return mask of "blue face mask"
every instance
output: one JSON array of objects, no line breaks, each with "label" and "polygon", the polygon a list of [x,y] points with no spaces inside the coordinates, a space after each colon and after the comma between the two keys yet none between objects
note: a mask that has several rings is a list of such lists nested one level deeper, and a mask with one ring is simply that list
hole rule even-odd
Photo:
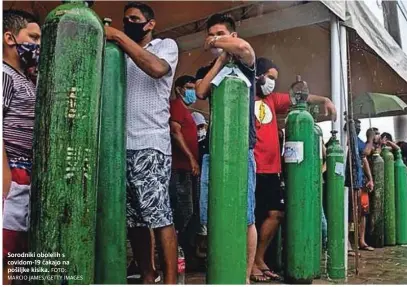
[{"label": "blue face mask", "polygon": [[195,90],[191,89],[187,89],[185,92],[183,97],[182,98],[184,102],[186,105],[190,105],[196,102],[196,95]]}]

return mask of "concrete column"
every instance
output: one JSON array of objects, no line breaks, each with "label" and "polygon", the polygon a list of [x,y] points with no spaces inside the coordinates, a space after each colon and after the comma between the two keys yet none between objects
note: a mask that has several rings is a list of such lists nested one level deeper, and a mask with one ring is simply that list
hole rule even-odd
[{"label": "concrete column", "polygon": [[347,31],[345,26],[341,25],[340,28],[340,55],[341,67],[340,88],[341,92],[340,99],[340,107],[338,111],[339,117],[338,119],[340,128],[338,131],[339,139],[343,150],[347,149],[346,148],[346,134],[343,130],[345,123],[345,119],[344,114],[347,110],[348,88],[348,74],[347,47],[348,49],[347,40]]},{"label": "concrete column", "polygon": [[[347,47],[348,49],[347,40],[347,30],[345,26],[341,25],[340,28],[340,55],[341,69],[340,88],[341,92],[340,101],[340,107],[338,111],[339,117],[339,124],[340,128],[338,131],[338,136],[341,145],[344,152],[345,157],[344,162],[346,165],[347,157],[346,134],[343,130],[345,123],[345,119],[344,114],[347,110],[348,88],[348,74]],[[349,210],[348,201],[348,188],[344,188],[344,217],[345,215],[344,224],[344,230],[345,238],[344,242],[345,246],[344,250],[345,276],[345,281],[347,277],[348,263],[348,208]]]},{"label": "concrete column", "polygon": [[[398,16],[398,12],[397,1],[382,1],[383,8],[384,20],[385,28],[397,43],[402,47],[400,28]],[[399,116],[394,118],[394,128],[395,132],[394,139],[396,141],[401,141],[399,140],[407,141],[407,116]]]},{"label": "concrete column", "polygon": [[[341,61],[340,54],[339,31],[339,23],[338,18],[333,13],[331,16],[330,30],[331,30],[330,36],[331,34],[331,93],[332,101],[338,111],[340,111],[341,101]],[[332,129],[340,132],[340,121],[336,121],[335,123],[332,123]]]},{"label": "concrete column", "polygon": [[396,141],[407,141],[407,115],[402,115],[404,116],[400,116],[394,117],[394,132],[395,130],[394,139]]}]

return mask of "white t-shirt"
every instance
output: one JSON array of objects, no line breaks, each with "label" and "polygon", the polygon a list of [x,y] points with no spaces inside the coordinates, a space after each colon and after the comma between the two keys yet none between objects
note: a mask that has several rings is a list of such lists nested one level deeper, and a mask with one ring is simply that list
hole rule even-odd
[{"label": "white t-shirt", "polygon": [[165,61],[170,65],[170,70],[166,75],[159,79],[155,79],[149,76],[136,65],[131,58],[127,56],[127,112],[126,116],[127,138],[127,150],[155,149],[166,155],[171,155],[171,144],[169,122],[170,115],[169,106],[169,101],[175,72],[178,61],[178,47],[175,41],[171,39],[154,39],[143,48]]}]

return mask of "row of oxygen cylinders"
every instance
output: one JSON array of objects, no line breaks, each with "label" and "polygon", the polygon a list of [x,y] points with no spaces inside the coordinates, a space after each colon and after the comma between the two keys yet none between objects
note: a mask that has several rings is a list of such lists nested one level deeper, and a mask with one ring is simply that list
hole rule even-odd
[{"label": "row of oxygen cylinders", "polygon": [[403,245],[407,245],[407,176],[406,167],[403,162],[400,149],[392,151],[390,147],[385,147],[380,154],[377,150],[373,154],[371,162],[371,169],[374,182],[374,189],[370,196],[370,212],[367,219],[367,225],[366,240],[371,246],[379,248],[384,246]]},{"label": "row of oxygen cylinders", "polygon": [[[283,242],[284,274],[286,282],[301,283],[310,283],[313,279],[321,277],[321,242],[322,232],[321,228],[322,190],[322,131],[315,123],[313,118],[309,112],[306,100],[309,93],[307,83],[298,80],[292,86],[290,92],[294,104],[286,119],[286,139],[284,152],[285,176],[285,229]],[[370,212],[368,220],[367,235],[368,243],[375,247],[380,247],[398,244],[402,245],[407,243],[407,170],[401,158],[400,150],[394,151],[394,157],[389,147],[384,147],[380,155],[376,150],[371,159],[371,166],[375,187],[371,193]],[[345,159],[343,150],[336,136],[337,131],[333,131],[326,149],[326,190],[325,209],[327,221],[327,257],[326,272],[328,277],[332,279],[346,279],[346,261],[345,223],[345,202],[347,198],[344,186],[345,169],[344,167]]]},{"label": "row of oxygen cylinders", "polygon": [[[30,251],[61,254],[67,263],[55,275],[61,276],[35,280],[36,284],[77,284],[79,275],[82,279],[79,284],[126,284],[126,271],[125,118],[125,99],[126,83],[124,54],[116,45],[105,41],[103,24],[96,14],[82,2],[72,2],[60,6],[48,14],[42,29],[41,57],[39,67],[33,150],[33,168],[31,192],[31,209],[29,239]],[[246,256],[248,165],[249,104],[248,89],[245,81],[235,76],[227,76],[213,91],[211,107],[209,195],[208,202],[208,283],[229,284],[245,284]],[[320,272],[321,250],[321,175],[320,130],[316,131],[314,120],[307,110],[307,105],[299,97],[286,120],[285,168],[286,172],[286,224],[283,249],[286,281],[311,282]],[[334,134],[327,147],[327,163],[328,273],[331,278],[343,278],[345,273],[344,194],[344,154]],[[405,184],[405,169],[403,175],[398,158],[395,169],[390,170],[391,160],[384,156],[384,205],[386,207],[389,184],[396,173],[395,181],[397,198],[393,212],[384,212],[384,219],[398,220],[397,236],[404,234],[400,231],[407,221],[400,205],[406,206],[405,192],[400,191]]]},{"label": "row of oxygen cylinders", "polygon": [[[285,152],[289,152],[287,162],[287,153],[285,158],[286,176],[285,214],[286,218],[283,247],[285,278],[287,282],[311,282],[313,278],[319,278],[321,274],[321,233],[322,153],[321,154],[322,131],[313,121],[311,116],[306,109],[306,104],[296,106],[289,114],[286,121],[286,145]],[[369,161],[375,186],[369,195],[370,201],[370,211],[367,219],[366,240],[371,246],[378,248],[385,246],[400,245],[407,245],[407,170],[402,160],[400,150],[391,151],[390,147],[383,147],[381,154],[376,150]],[[345,160],[343,150],[334,132],[327,144],[326,155],[326,190],[325,209],[327,221],[327,254],[326,275],[332,279],[345,279],[346,275],[345,238],[345,217],[344,203],[346,199],[344,185],[344,164]]]}]

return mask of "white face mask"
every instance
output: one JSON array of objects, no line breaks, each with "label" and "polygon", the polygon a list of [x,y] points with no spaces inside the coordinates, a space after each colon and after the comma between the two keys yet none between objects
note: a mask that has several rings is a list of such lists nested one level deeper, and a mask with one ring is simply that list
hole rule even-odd
[{"label": "white face mask", "polygon": [[205,139],[206,137],[207,132],[206,129],[202,128],[203,129],[198,130],[198,142],[199,142]]},{"label": "white face mask", "polygon": [[218,57],[222,54],[223,50],[222,48],[211,48],[210,50],[212,54],[216,57]]},{"label": "white face mask", "polygon": [[275,87],[275,80],[270,78],[266,77],[265,82],[262,86],[261,84],[261,88],[263,95],[265,95],[266,96],[272,93]]}]

